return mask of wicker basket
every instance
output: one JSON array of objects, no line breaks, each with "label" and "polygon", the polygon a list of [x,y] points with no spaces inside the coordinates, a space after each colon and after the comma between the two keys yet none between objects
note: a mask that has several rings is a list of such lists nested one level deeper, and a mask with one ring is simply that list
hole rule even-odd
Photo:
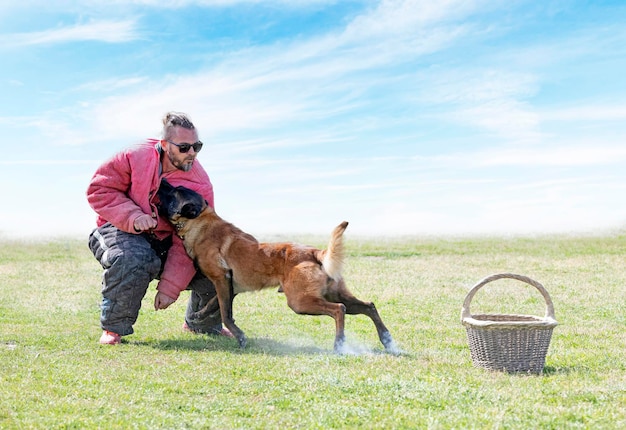
[{"label": "wicker basket", "polygon": [[[511,372],[523,372],[539,374],[543,371],[545,360],[553,329],[557,324],[554,313],[554,306],[546,289],[539,283],[525,276],[507,273],[490,275],[478,282],[468,293],[463,304],[461,315],[461,322],[466,328],[472,361],[474,366],[493,370]],[[546,312],[544,318],[540,317],[524,315],[486,314],[474,315],[470,314],[470,304],[477,291],[487,283],[504,278],[515,279],[531,285],[538,289],[545,299],[546,305]]]}]

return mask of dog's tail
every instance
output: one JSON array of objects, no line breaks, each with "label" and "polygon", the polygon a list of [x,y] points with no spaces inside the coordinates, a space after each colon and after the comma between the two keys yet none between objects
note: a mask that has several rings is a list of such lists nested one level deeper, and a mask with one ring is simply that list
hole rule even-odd
[{"label": "dog's tail", "polygon": [[327,249],[323,253],[323,257],[321,260],[323,269],[328,275],[328,276],[337,281],[340,279],[343,266],[344,258],[343,234],[348,225],[348,222],[344,221],[333,230]]}]

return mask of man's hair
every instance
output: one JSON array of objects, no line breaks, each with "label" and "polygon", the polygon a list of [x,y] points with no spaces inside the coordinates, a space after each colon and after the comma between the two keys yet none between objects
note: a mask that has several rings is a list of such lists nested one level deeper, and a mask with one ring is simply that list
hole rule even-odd
[{"label": "man's hair", "polygon": [[168,112],[163,118],[163,140],[170,140],[174,132],[174,127],[180,127],[191,130],[195,130],[195,126],[186,114],[179,112]]}]

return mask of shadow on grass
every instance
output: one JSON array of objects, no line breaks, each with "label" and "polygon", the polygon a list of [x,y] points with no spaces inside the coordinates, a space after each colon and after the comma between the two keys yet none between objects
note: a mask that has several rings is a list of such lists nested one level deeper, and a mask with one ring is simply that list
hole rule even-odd
[{"label": "shadow on grass", "polygon": [[163,340],[152,342],[147,341],[127,342],[130,344],[149,346],[161,350],[218,351],[226,351],[238,354],[258,354],[278,356],[293,355],[370,355],[387,354],[384,351],[371,349],[363,347],[353,348],[342,354],[336,354],[332,348],[325,349],[314,345],[309,345],[286,342],[282,342],[267,338],[248,338],[248,342],[246,348],[240,348],[235,340],[204,335],[188,339],[177,339]]},{"label": "shadow on grass", "polygon": [[288,355],[296,355],[298,354],[311,355],[333,354],[333,351],[309,345],[298,345],[280,342],[273,340],[264,338],[256,339],[248,339],[248,345],[244,348],[240,348],[234,339],[230,339],[216,338],[212,336],[200,336],[190,339],[178,339],[164,340],[152,342],[138,342],[135,344],[140,344],[162,350],[180,350],[203,351],[227,351],[238,354],[266,354],[279,356]]},{"label": "shadow on grass", "polygon": [[538,373],[530,372],[516,371],[512,371],[508,372],[503,370],[499,370],[479,369],[482,371],[488,373],[500,373],[511,376],[516,377],[550,377],[562,375],[567,375],[576,372],[577,370],[576,368],[568,367],[563,367],[545,366],[542,372]]},{"label": "shadow on grass", "polygon": [[575,372],[579,371],[581,369],[577,369],[574,367],[563,367],[545,366],[543,370],[543,376],[549,377],[551,376],[566,375]]}]

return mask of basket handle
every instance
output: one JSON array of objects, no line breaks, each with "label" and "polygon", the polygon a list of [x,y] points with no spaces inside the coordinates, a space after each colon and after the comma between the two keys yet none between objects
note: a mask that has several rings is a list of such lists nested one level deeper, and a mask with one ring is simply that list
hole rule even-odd
[{"label": "basket handle", "polygon": [[463,304],[461,316],[461,320],[471,317],[470,308],[470,304],[474,296],[478,290],[488,283],[497,280],[505,278],[519,280],[537,288],[544,298],[546,303],[546,310],[545,317],[555,320],[554,306],[549,294],[545,288],[538,282],[526,276],[509,273],[503,273],[501,274],[495,274],[487,277],[478,282],[468,293]]}]

